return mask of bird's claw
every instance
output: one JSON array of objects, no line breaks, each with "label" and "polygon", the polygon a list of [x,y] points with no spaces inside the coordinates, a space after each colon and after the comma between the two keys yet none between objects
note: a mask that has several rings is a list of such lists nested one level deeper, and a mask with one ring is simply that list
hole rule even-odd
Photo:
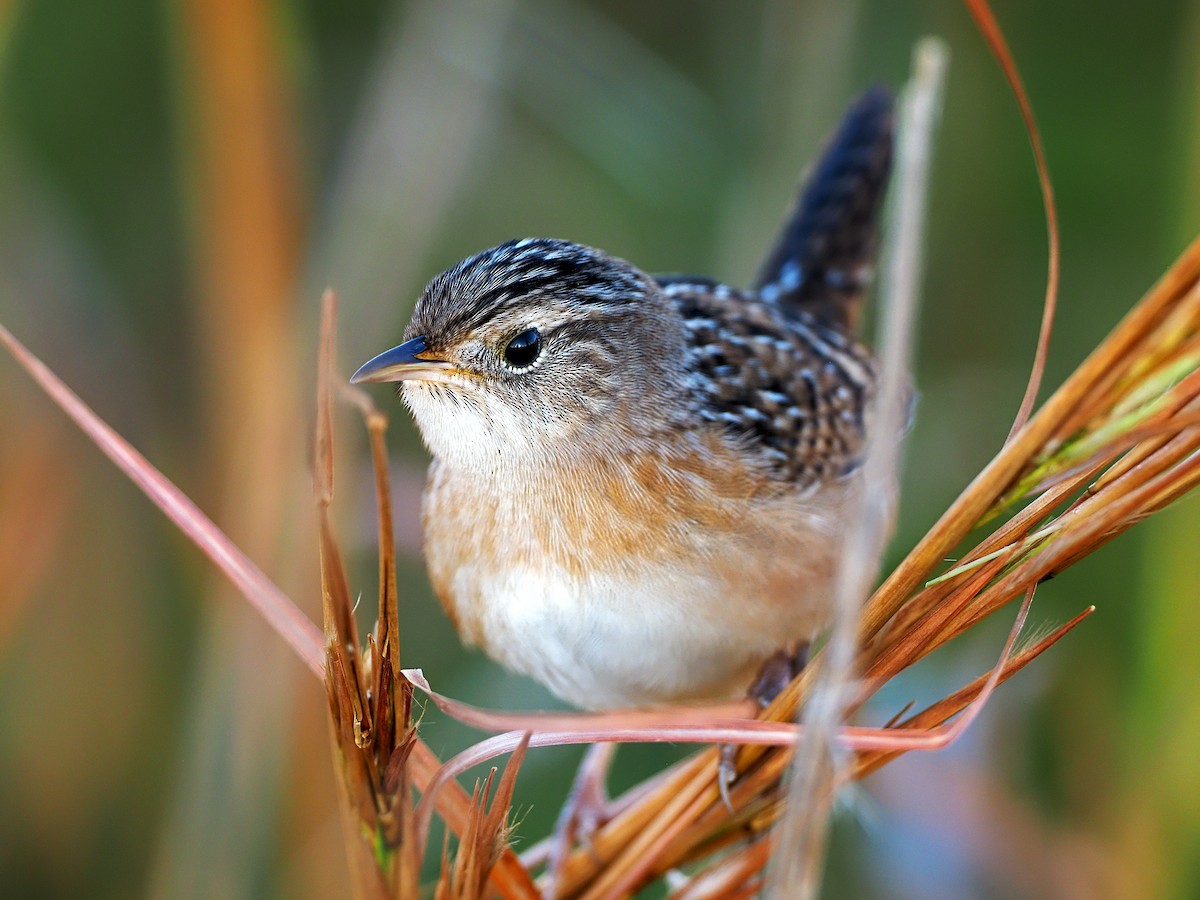
[{"label": "bird's claw", "polygon": [[720,796],[727,810],[732,814],[734,813],[730,792],[730,787],[736,779],[738,774],[736,764],[738,746],[733,744],[724,744],[719,746],[719,755],[717,779],[717,784]]},{"label": "bird's claw", "polygon": [[802,642],[790,648],[779,650],[764,662],[748,691],[748,696],[757,703],[760,709],[765,709],[807,665],[809,646],[808,642]]},{"label": "bird's claw", "polygon": [[547,863],[543,898],[556,897],[556,887],[572,847],[576,842],[591,849],[592,836],[607,821],[609,803],[605,787],[607,772],[616,745],[611,743],[591,745],[578,770],[571,792],[555,826],[552,845]]},{"label": "bird's claw", "polygon": [[[787,649],[778,651],[764,662],[748,691],[748,695],[757,705],[760,711],[766,708],[803,669],[807,663],[809,646],[806,641]],[[719,794],[724,804],[731,814],[735,811],[731,802],[730,787],[737,779],[737,745],[724,744],[719,747],[717,782]]]}]

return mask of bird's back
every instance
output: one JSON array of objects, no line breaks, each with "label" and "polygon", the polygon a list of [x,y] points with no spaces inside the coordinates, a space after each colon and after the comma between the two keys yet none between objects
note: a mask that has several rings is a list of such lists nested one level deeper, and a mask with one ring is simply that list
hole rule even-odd
[{"label": "bird's back", "polygon": [[762,458],[773,478],[799,489],[814,489],[825,483],[843,479],[858,467],[865,439],[867,414],[876,372],[870,351],[845,330],[822,322],[806,310],[765,302],[756,294],[733,291],[728,286],[669,278],[662,285],[683,318],[688,337],[689,383],[699,420],[737,440],[748,453]]},{"label": "bird's back", "polygon": [[761,455],[780,484],[811,490],[844,479],[857,468],[863,449],[875,376],[873,355],[854,335],[864,294],[871,278],[878,240],[877,215],[887,183],[892,151],[893,114],[890,92],[880,86],[864,93],[849,111],[800,191],[791,213],[752,290],[739,291],[709,279],[663,275],[657,280],[685,323],[688,344],[690,385],[700,420],[742,441],[748,452]]}]

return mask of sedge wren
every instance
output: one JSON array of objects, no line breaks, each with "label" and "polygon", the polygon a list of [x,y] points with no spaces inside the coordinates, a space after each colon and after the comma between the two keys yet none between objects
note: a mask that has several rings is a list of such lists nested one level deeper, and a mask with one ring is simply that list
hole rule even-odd
[{"label": "sedge wren", "polygon": [[434,278],[421,295],[401,344],[364,364],[352,382],[396,382],[432,455],[422,510],[425,551],[431,584],[462,638],[579,707],[594,709],[730,696],[745,691],[759,667],[781,647],[809,641],[826,622],[845,506],[864,450],[875,376],[874,357],[853,335],[875,253],[877,212],[890,169],[893,124],[890,92],[874,87],[856,102],[815,166],[754,288],[742,291],[703,277],[654,276],[596,249],[554,239],[516,239],[466,259]]}]

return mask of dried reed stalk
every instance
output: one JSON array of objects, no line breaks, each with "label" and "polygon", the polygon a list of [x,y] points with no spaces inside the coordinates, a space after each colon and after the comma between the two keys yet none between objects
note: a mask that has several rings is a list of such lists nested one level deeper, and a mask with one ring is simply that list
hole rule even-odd
[{"label": "dried reed stalk", "polygon": [[[325,683],[330,704],[331,741],[340,772],[339,784],[345,837],[356,898],[418,897],[421,866],[425,853],[423,832],[416,827],[413,786],[425,789],[431,776],[428,766],[413,766],[414,755],[431,755],[417,737],[411,718],[412,686],[401,674],[399,650],[400,636],[390,487],[384,433],[388,422],[362,391],[345,385],[344,395],[361,410],[370,436],[377,502],[379,549],[379,615],[364,650],[359,643],[351,591],[330,518],[334,479],[332,414],[336,300],[330,291],[323,301],[316,441],[316,488],[319,516],[326,664]],[[498,877],[506,896],[532,896],[533,886],[508,849],[508,817],[516,775],[525,749],[519,745],[497,786],[495,768],[475,789],[464,811],[458,809],[458,847],[453,859],[443,847],[443,869],[434,894],[438,899],[483,897],[489,876],[503,857],[507,864]]]},{"label": "dried reed stalk", "polygon": [[854,689],[857,628],[862,604],[876,581],[890,531],[897,494],[900,441],[908,414],[912,349],[919,292],[925,212],[934,129],[939,118],[948,52],[940,41],[925,38],[915,50],[913,76],[901,100],[889,233],[891,237],[881,287],[880,386],[874,402],[873,424],[857,492],[846,514],[847,530],[839,558],[834,594],[834,615],[811,697],[800,714],[806,735],[792,762],[787,812],[779,826],[768,889],[769,895],[809,899],[819,892],[834,783],[843,780],[847,754],[838,752],[835,739]]}]

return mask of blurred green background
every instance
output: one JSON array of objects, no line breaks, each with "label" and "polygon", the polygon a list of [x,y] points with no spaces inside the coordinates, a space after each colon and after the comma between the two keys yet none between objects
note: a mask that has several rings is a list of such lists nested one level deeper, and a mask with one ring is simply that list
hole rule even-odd
[{"label": "blurred green background", "polygon": [[[319,0],[0,0],[0,318],[200,504],[312,615],[319,609],[308,468],[317,299],[326,284],[340,290],[342,372],[396,341],[425,280],[460,257],[515,235],[551,235],[598,245],[654,271],[696,271],[744,284],[753,274],[805,165],[850,99],[869,82],[902,83],[915,39],[933,33],[947,40],[953,59],[933,183],[918,378],[922,394],[908,452],[895,558],[912,543],[1003,441],[1023,388],[1037,326],[1046,263],[1044,225],[1026,138],[1003,77],[957,2],[630,2]],[[344,897],[348,891],[319,686],[156,512],[6,360],[0,363],[0,894],[16,897]],[[1058,623],[1094,602],[1100,611],[1050,654],[1003,688],[965,740],[939,756],[909,755],[857,789],[838,818],[826,889],[828,897],[1200,897],[1200,603],[1200,503],[1190,500],[1134,531],[1040,591],[1032,618]],[[1096,343],[1200,228],[1200,2],[996,4],[1042,125],[1064,229],[1062,304],[1047,384],[1054,385]],[[425,585],[415,520],[424,454],[404,412],[379,390],[392,413],[406,658],[446,693],[497,708],[550,706],[549,696],[461,648]],[[368,608],[375,589],[369,480],[360,425],[346,413],[338,420],[340,529]],[[889,691],[875,716],[949,692],[994,661],[1008,623],[997,621],[950,646]],[[578,751],[534,751],[517,783],[524,845],[546,833],[568,784]],[[622,786],[683,751],[627,747],[613,779]],[[443,755],[472,738],[429,713],[423,735]]]}]

